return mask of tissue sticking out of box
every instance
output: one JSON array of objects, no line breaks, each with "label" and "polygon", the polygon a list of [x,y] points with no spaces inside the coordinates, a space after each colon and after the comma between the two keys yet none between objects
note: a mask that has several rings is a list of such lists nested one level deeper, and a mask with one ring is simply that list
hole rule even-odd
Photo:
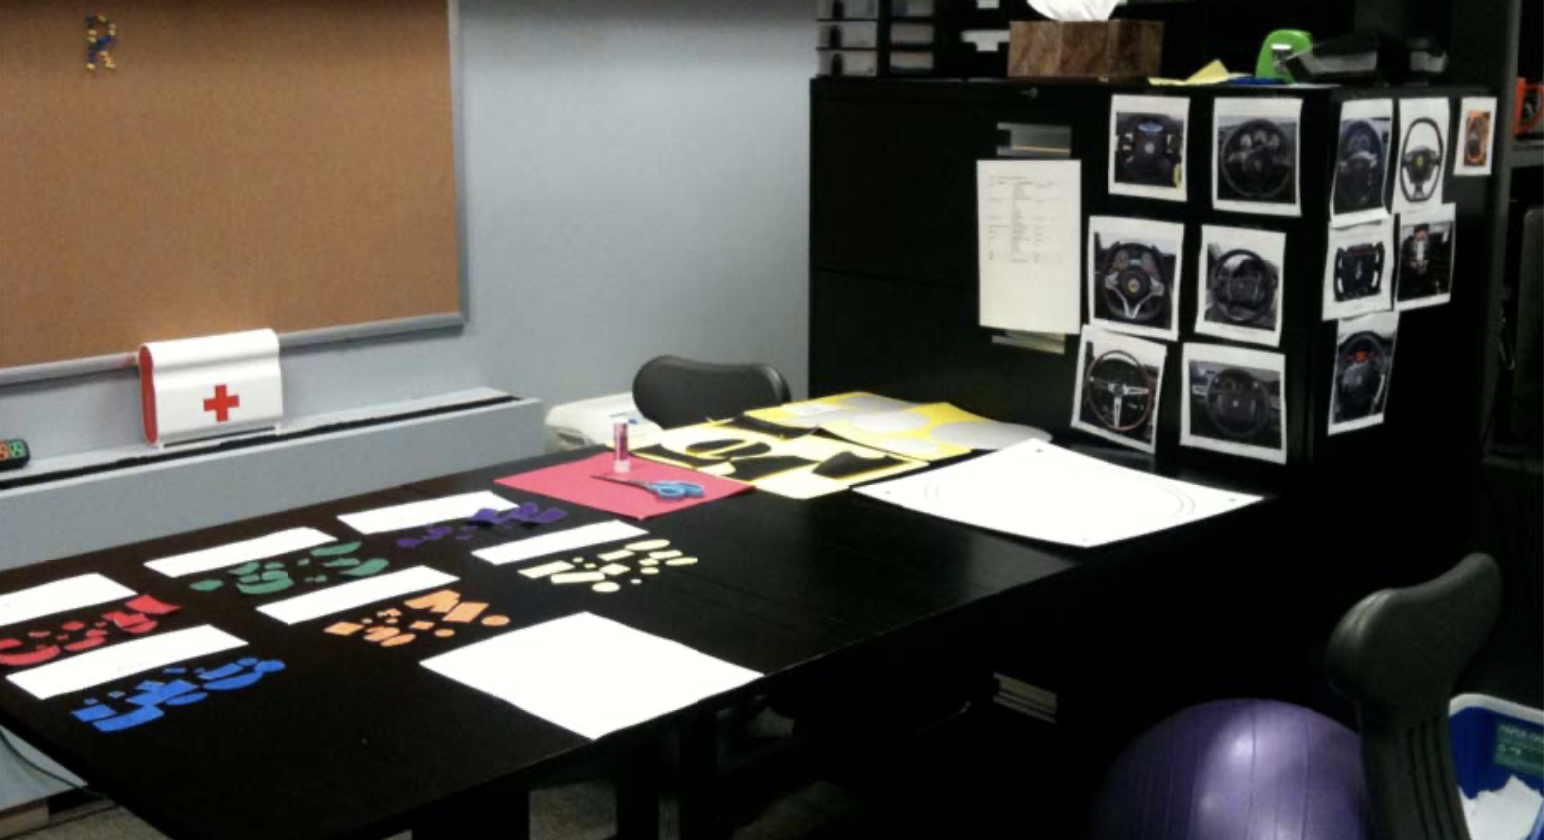
[{"label": "tissue sticking out of box", "polygon": [[1540,816],[1540,812],[1544,805],[1544,797],[1514,775],[1509,777],[1504,787],[1498,791],[1481,790],[1475,799],[1463,798],[1463,807],[1471,835],[1476,838],[1525,838]]},{"label": "tissue sticking out of box", "polygon": [[1028,0],[1030,7],[1040,14],[1052,20],[1066,22],[1075,22],[1104,21],[1108,20],[1116,7],[1123,4],[1124,0]]}]

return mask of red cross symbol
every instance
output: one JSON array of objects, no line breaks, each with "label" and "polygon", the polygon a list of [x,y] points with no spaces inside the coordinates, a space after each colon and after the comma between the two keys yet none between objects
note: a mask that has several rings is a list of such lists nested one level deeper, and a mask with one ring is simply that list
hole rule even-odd
[{"label": "red cross symbol", "polygon": [[240,396],[227,394],[227,386],[222,384],[215,387],[214,397],[203,401],[204,411],[215,413],[217,422],[226,422],[229,418],[229,410],[240,406]]}]

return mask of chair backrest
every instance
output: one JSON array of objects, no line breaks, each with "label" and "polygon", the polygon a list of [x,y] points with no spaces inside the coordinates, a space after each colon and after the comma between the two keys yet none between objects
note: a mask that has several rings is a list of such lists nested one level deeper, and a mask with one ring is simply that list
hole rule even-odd
[{"label": "chair backrest", "polygon": [[1500,606],[1501,578],[1495,560],[1483,554],[1471,554],[1450,571],[1427,583],[1372,593],[1346,613],[1332,634],[1325,659],[1330,685],[1356,705],[1361,730],[1364,767],[1374,825],[1384,840],[1470,840],[1459,796],[1449,734],[1449,705],[1458,677],[1490,633]]},{"label": "chair backrest", "polygon": [[710,364],[673,356],[660,356],[642,365],[633,382],[633,397],[638,410],[646,417],[665,428],[689,425],[712,419],[729,419],[746,410],[783,404],[790,400],[790,389],[785,379],[775,367],[764,363],[738,364]]}]

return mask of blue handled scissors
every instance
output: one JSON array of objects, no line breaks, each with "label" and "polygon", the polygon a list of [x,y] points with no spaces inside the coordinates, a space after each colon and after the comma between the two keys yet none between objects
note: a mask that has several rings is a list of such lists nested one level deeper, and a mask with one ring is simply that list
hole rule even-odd
[{"label": "blue handled scissors", "polygon": [[638,487],[647,490],[663,501],[678,501],[688,498],[703,498],[705,489],[699,483],[672,480],[650,482],[619,478],[607,475],[594,475],[596,479]]}]

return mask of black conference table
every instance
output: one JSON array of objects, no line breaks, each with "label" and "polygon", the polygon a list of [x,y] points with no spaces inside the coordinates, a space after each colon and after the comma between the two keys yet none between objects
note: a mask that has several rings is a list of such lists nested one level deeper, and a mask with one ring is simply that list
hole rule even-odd
[{"label": "black conference table", "polygon": [[[1,573],[0,594],[97,571],[130,589],[182,608],[161,618],[160,633],[209,623],[248,642],[247,648],[206,659],[211,667],[239,655],[285,663],[252,687],[168,711],[164,719],[118,732],[100,732],[71,714],[95,688],[42,701],[0,679],[0,723],[160,830],[185,838],[380,837],[411,828],[417,837],[488,832],[489,814],[501,814],[506,837],[526,833],[526,791],[546,778],[606,759],[643,771],[619,776],[619,821],[624,837],[657,834],[654,779],[643,758],[666,730],[683,731],[681,835],[706,836],[722,831],[710,815],[713,711],[828,668],[846,666],[903,637],[971,633],[971,619],[1002,597],[1091,566],[1155,562],[1272,505],[1270,501],[1187,527],[1092,550],[1062,548],[936,520],[848,492],[801,503],[758,491],[648,520],[641,527],[701,560],[610,595],[532,579],[472,557],[472,551],[524,535],[493,531],[401,549],[396,532],[356,538],[337,515],[481,489],[570,511],[563,522],[534,527],[534,535],[617,517],[498,486],[494,479],[595,453],[590,450],[545,456]],[[261,601],[231,590],[193,591],[187,578],[168,578],[143,566],[150,560],[305,526],[366,543],[360,554],[387,559],[394,570],[422,564],[460,577],[449,587],[511,619],[505,631],[587,611],[764,674],[764,679],[655,720],[593,741],[420,667],[419,661],[491,635],[481,627],[392,649],[322,632],[338,615],[288,626],[255,611]],[[100,607],[49,617],[90,619]]]}]

